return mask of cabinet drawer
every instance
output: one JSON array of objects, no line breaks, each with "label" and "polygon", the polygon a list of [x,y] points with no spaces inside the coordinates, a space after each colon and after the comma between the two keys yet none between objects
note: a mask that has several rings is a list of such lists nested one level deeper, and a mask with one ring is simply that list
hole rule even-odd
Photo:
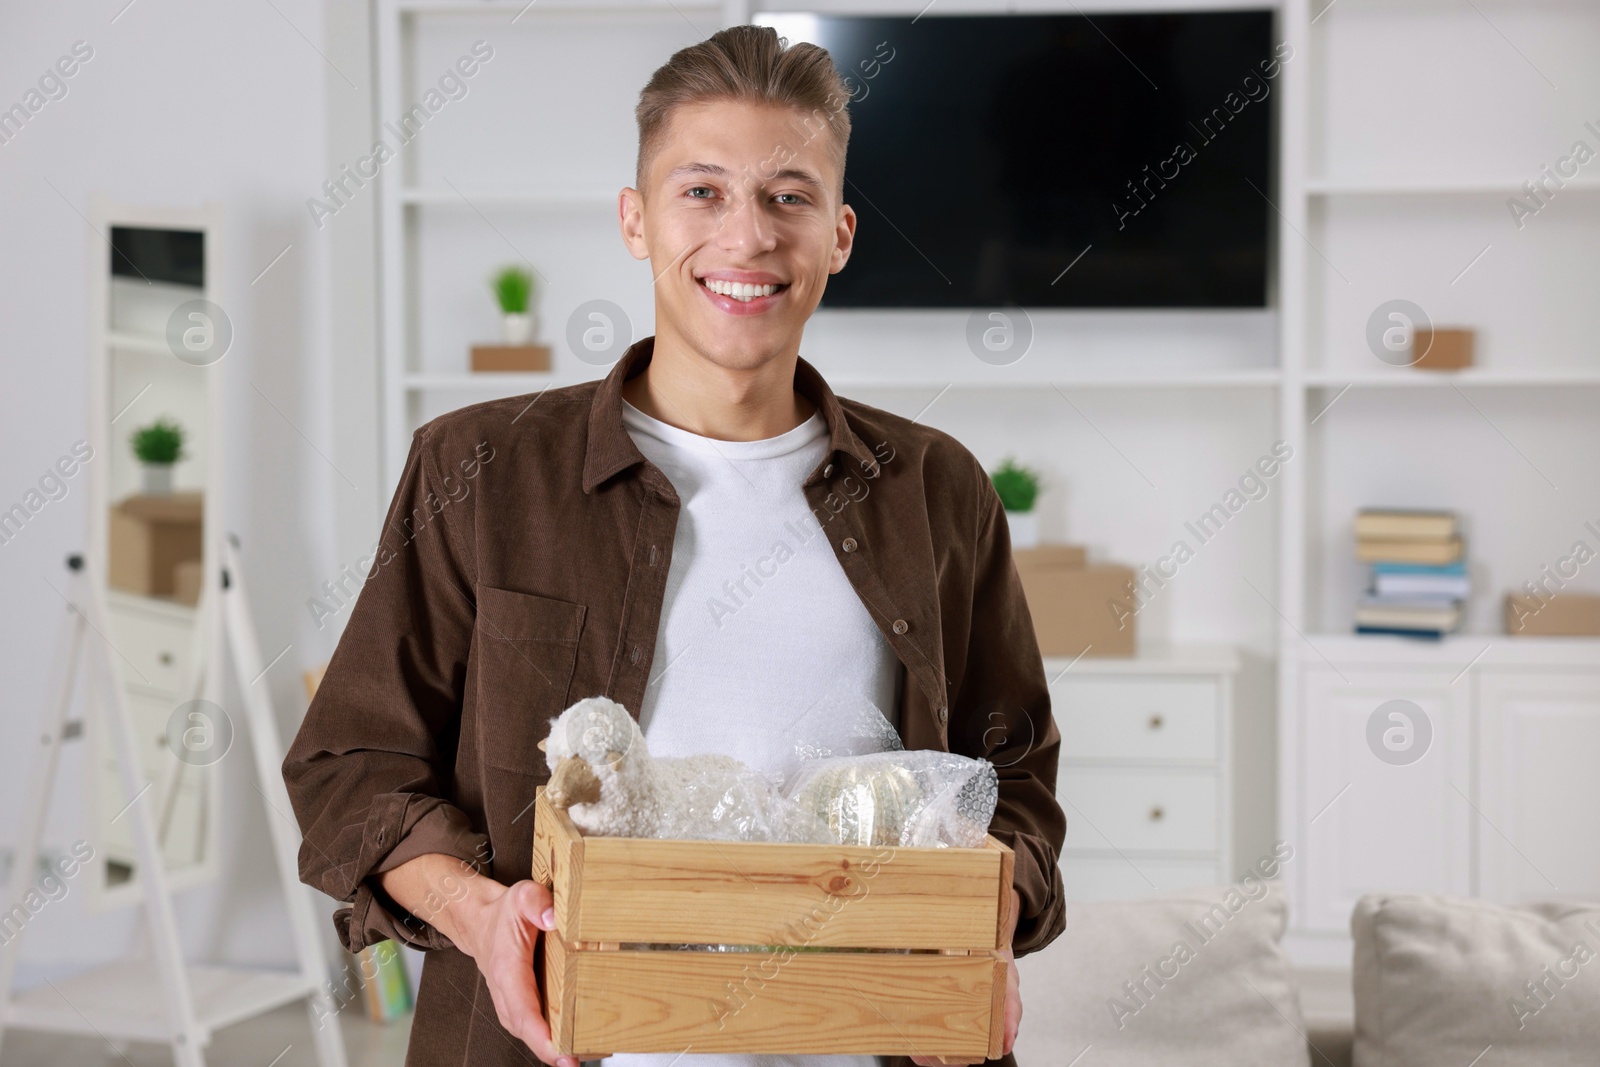
[{"label": "cabinet drawer", "polygon": [[1052,707],[1062,736],[1061,759],[1068,760],[1100,758],[1215,761],[1218,757],[1218,685],[1211,680],[1145,679],[1116,680],[1084,678],[1059,680],[1052,688]]},{"label": "cabinet drawer", "polygon": [[163,612],[146,611],[130,604],[112,602],[108,609],[108,620],[116,652],[126,658],[120,663],[126,684],[176,695],[186,694],[192,682],[191,644],[194,627],[193,621],[174,618]]},{"label": "cabinet drawer", "polygon": [[1068,826],[1063,852],[1152,850],[1159,851],[1214,852],[1217,848],[1218,777],[1215,772],[1175,770],[1149,771],[1069,767],[1059,769],[1057,793],[1066,814]]}]

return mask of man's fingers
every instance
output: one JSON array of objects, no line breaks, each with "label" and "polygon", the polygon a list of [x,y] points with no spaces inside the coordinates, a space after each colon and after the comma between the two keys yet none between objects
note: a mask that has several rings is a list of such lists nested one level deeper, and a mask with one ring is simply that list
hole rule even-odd
[{"label": "man's fingers", "polygon": [[554,928],[553,898],[548,888],[535,881],[528,880],[517,883],[511,887],[512,901],[519,915],[542,930],[549,930]]},{"label": "man's fingers", "polygon": [[[497,966],[487,978],[503,1026],[523,1042],[544,1062],[555,1065],[560,1057],[553,1044],[548,1024],[540,1008],[536,982],[530,961],[522,959],[519,954],[510,965]],[[574,1058],[572,1067],[578,1067]]]},{"label": "man's fingers", "polygon": [[555,897],[550,896],[550,891],[536,881],[518,881],[517,885],[512,886],[512,893],[518,894],[514,898],[517,912],[540,929],[555,929]]}]

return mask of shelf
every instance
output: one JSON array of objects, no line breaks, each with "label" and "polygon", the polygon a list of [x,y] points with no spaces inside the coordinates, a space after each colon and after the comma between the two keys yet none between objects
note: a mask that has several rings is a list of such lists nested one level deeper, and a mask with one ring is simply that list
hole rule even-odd
[{"label": "shelf", "polygon": [[656,15],[680,17],[685,11],[723,14],[723,3],[709,0],[652,0],[638,0],[634,2],[587,3],[583,0],[432,0],[397,0],[394,9],[403,15],[485,16],[506,17],[516,21],[525,15],[573,14],[587,16],[623,16]]},{"label": "shelf", "polygon": [[[1341,179],[1313,178],[1307,180],[1305,187],[1307,194],[1313,196],[1413,196],[1447,195],[1524,195],[1523,184],[1527,179],[1439,180],[1405,179]],[[1600,179],[1579,176],[1564,180],[1560,191],[1600,191]]]},{"label": "shelf", "polygon": [[570,209],[575,207],[614,208],[622,186],[592,186],[579,185],[569,188],[466,189],[407,187],[399,192],[400,203],[410,206],[452,206],[462,208],[489,206],[507,206],[549,210]]},{"label": "shelf", "polygon": [[503,392],[507,395],[578,383],[581,379],[568,379],[551,372],[482,372],[451,374],[409,374],[404,377],[404,387],[410,391],[486,391]]},{"label": "shelf", "polygon": [[[16,995],[4,1014],[7,1027],[160,1042],[171,1041],[172,1032],[162,984],[154,960],[124,960]],[[190,964],[186,968],[197,1019],[208,1033],[315,993],[318,985],[298,973]]]},{"label": "shelf", "polygon": [[129,332],[109,331],[106,335],[106,343],[109,348],[120,349],[158,355],[172,355],[166,336],[154,334],[142,334]]},{"label": "shelf", "polygon": [[143,595],[111,587],[106,592],[108,608],[154,615],[167,623],[177,625],[193,625],[198,616],[198,606],[185,604],[173,599]]},{"label": "shelf", "polygon": [[1044,657],[1046,680],[1052,682],[1067,675],[1140,674],[1144,675],[1199,674],[1235,673],[1240,667],[1239,655],[1232,645],[1171,645],[1152,643],[1142,645],[1133,657],[1095,657],[1086,655],[1075,660],[1070,657]]},{"label": "shelf", "polygon": [[1600,386],[1600,369],[1582,369],[1520,372],[1510,372],[1481,369],[1468,369],[1457,371],[1425,371],[1397,367],[1387,371],[1336,372],[1326,371],[1307,371],[1304,380],[1307,388],[1342,388],[1347,385],[1362,388],[1439,388],[1451,386],[1476,387],[1545,387]]},{"label": "shelf", "polygon": [[1279,385],[1283,377],[1277,369],[1261,369],[1138,375],[1096,375],[1092,374],[1006,379],[955,380],[933,377],[897,379],[876,377],[823,374],[832,389],[941,389],[947,386],[958,389],[996,389],[1003,390],[1036,389],[1053,385],[1065,389],[1266,388]]},{"label": "shelf", "polygon": [[1352,633],[1310,633],[1305,640],[1291,636],[1285,651],[1312,669],[1331,660],[1339,666],[1365,665],[1369,666],[1428,667],[1455,672],[1464,670],[1470,664],[1481,667],[1578,665],[1600,669],[1600,637],[1520,637],[1499,633],[1455,633],[1438,640],[1410,638],[1394,635],[1360,635]]},{"label": "shelf", "polygon": [[[1117,389],[1274,387],[1282,380],[1277,370],[1167,375],[1159,377],[1066,377],[1049,379],[966,381],[930,378],[894,379],[823,375],[832,390],[945,389],[978,390],[987,389],[1006,390],[1033,389],[1053,385],[1064,389],[1095,388]],[[414,373],[403,376],[404,387],[410,391],[526,391],[573,384],[592,379],[572,377],[554,372],[501,373]],[[597,367],[596,378],[603,376],[605,369]]]}]

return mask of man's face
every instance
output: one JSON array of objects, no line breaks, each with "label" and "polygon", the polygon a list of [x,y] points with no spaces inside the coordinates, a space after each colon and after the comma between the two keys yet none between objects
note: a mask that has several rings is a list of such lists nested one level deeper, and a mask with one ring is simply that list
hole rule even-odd
[{"label": "man's face", "polygon": [[805,323],[819,303],[828,276],[844,267],[855,230],[855,213],[834,194],[841,177],[818,119],[802,125],[802,111],[720,101],[679,107],[672,114],[662,148],[650,163],[643,192],[626,188],[618,201],[624,237],[635,258],[649,259],[655,276],[657,336],[679,338],[699,354],[726,368],[749,368],[796,349]]}]

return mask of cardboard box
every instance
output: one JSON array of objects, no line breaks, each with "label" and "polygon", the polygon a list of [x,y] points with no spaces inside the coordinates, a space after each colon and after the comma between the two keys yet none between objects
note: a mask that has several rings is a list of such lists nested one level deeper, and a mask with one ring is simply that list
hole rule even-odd
[{"label": "cardboard box", "polygon": [[147,596],[174,597],[178,591],[177,567],[182,563],[201,560],[203,539],[203,494],[198,491],[155,496],[137,495],[128,497],[111,508],[108,529],[108,584],[112,587]]},{"label": "cardboard box", "polygon": [[1412,353],[1423,353],[1411,366],[1426,370],[1456,370],[1473,366],[1474,331],[1470,329],[1430,329],[1419,327],[1413,333]]},{"label": "cardboard box", "polygon": [[1018,559],[1018,573],[1023,585],[1041,654],[1048,657],[1120,657],[1136,655],[1136,621],[1137,603],[1131,591],[1135,576],[1133,569],[1118,564],[1072,564],[1084,556],[1078,546],[1047,546],[1043,549],[1027,550],[1034,555]]},{"label": "cardboard box", "polygon": [[1504,627],[1507,634],[1521,636],[1600,636],[1600,595],[1565,592],[1542,600],[1515,594],[1507,594],[1504,607]]},{"label": "cardboard box", "polygon": [[[683,1052],[922,1055],[972,1062],[999,1058],[1004,1029],[1006,962],[1000,953],[1010,909],[1015,854],[991,834],[982,848],[893,847],[588,837],[546,799],[540,785],[535,800],[533,878],[552,889],[557,928],[539,937],[535,955],[552,1041],[559,1052],[584,1060],[622,1052]],[[748,951],[702,951],[665,947],[679,944],[755,946]]]},{"label": "cardboard box", "polygon": [[174,567],[174,599],[181,603],[191,606],[197,605],[202,591],[203,569],[201,560],[194,559],[180,562]]},{"label": "cardboard box", "polygon": [[1066,567],[1071,568],[1081,568],[1087,565],[1087,555],[1085,546],[1066,544],[1045,544],[1033,548],[1013,549],[1012,555],[1019,572]]},{"label": "cardboard box", "polygon": [[329,664],[325,662],[317,666],[303,671],[302,678],[308,701],[314,699]]},{"label": "cardboard box", "polygon": [[476,345],[471,348],[471,371],[476,372],[544,372],[551,370],[551,351],[548,345]]}]

